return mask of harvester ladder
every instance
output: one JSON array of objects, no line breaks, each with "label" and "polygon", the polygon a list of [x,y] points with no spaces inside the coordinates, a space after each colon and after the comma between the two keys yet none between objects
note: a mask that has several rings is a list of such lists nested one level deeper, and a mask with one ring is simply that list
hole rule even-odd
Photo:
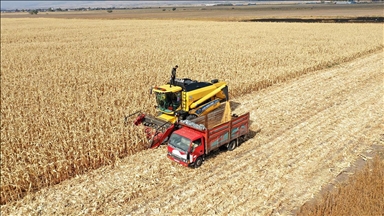
[{"label": "harvester ladder", "polygon": [[189,111],[187,107],[187,92],[183,91],[182,94],[182,109],[186,111]]}]

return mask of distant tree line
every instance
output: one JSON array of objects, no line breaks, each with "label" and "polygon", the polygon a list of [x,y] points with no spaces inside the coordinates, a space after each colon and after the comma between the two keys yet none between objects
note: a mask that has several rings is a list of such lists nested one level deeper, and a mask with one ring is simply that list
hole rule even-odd
[{"label": "distant tree line", "polygon": [[[89,8],[82,7],[81,8],[65,9],[60,8],[56,8],[40,9],[42,8],[34,9],[23,9],[7,10],[3,10],[1,11],[12,12],[27,12],[31,14],[36,14],[40,12],[56,12],[73,11],[80,11],[99,10],[105,10],[110,13],[113,11],[111,10],[118,10],[131,9],[129,8],[117,8],[113,7],[103,8],[97,7],[99,8],[93,8],[87,7]],[[132,9],[134,9],[133,7]]]},{"label": "distant tree line", "polygon": [[38,10],[30,10],[29,12],[31,15],[36,14],[38,14]]}]

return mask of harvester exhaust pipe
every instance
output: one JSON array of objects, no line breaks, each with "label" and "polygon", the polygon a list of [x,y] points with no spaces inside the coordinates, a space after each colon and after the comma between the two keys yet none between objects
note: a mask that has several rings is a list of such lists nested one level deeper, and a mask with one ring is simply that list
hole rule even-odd
[{"label": "harvester exhaust pipe", "polygon": [[225,86],[222,90],[224,93],[226,97],[226,101],[229,101],[229,95],[228,90],[228,86]]}]

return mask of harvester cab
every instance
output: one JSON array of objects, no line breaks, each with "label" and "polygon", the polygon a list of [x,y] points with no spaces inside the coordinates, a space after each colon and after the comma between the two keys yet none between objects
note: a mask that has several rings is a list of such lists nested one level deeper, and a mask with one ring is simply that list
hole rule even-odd
[{"label": "harvester cab", "polygon": [[168,84],[152,88],[152,92],[155,94],[157,105],[156,107],[160,114],[158,118],[174,123],[176,119],[177,114],[181,120],[194,118],[200,116],[205,115],[210,112],[219,107],[220,103],[228,100],[228,87],[226,82],[219,82],[216,78],[210,82],[201,82],[187,78],[175,78],[173,85]]},{"label": "harvester cab", "polygon": [[182,96],[182,88],[178,86],[173,86],[169,87],[168,85],[163,85],[165,86],[156,87],[152,88],[152,91],[155,95],[157,105],[155,107],[160,114],[161,118],[162,119],[168,122],[174,123],[176,121],[176,117],[177,111],[181,110]]},{"label": "harvester cab", "polygon": [[164,85],[158,86],[151,88],[151,93],[155,95],[156,103],[155,107],[158,112],[158,116],[153,116],[139,112],[134,113],[125,117],[125,123],[127,123],[128,118],[137,114],[138,114],[133,124],[138,125],[142,124],[146,127],[145,130],[151,148],[155,148],[167,140],[170,134],[177,128],[175,123],[179,120],[190,120],[207,114],[219,107],[221,103],[228,100],[228,87],[226,82],[215,79],[210,82],[201,82],[187,78],[175,78]]}]

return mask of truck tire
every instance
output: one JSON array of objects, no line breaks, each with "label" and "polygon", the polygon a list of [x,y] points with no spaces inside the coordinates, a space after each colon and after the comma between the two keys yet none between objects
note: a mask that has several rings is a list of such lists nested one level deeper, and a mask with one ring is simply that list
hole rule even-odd
[{"label": "truck tire", "polygon": [[203,157],[201,156],[197,158],[194,164],[194,168],[197,168],[201,166],[203,162]]},{"label": "truck tire", "polygon": [[237,146],[237,139],[232,140],[228,145],[227,148],[229,151],[233,151]]}]

